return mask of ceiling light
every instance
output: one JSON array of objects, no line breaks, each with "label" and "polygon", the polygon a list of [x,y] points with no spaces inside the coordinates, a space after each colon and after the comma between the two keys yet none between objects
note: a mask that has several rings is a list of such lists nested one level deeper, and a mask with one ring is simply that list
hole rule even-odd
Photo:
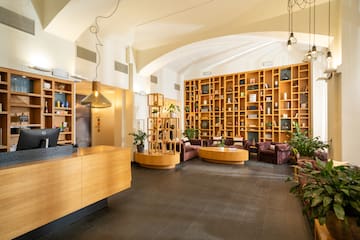
[{"label": "ceiling light", "polygon": [[93,81],[92,84],[92,93],[81,100],[81,104],[84,105],[91,104],[89,105],[93,108],[104,108],[111,107],[112,104],[111,103],[100,91],[100,83],[96,81]]},{"label": "ceiling light", "polygon": [[330,61],[332,60],[332,54],[330,50],[328,50],[327,53],[327,60]]},{"label": "ceiling light", "polygon": [[293,32],[291,32],[289,38],[289,39],[291,42],[291,44],[296,44],[297,43],[297,39],[295,37]]},{"label": "ceiling light", "polygon": [[288,50],[291,50],[292,48],[292,44],[290,38],[287,42],[287,46]]},{"label": "ceiling light", "polygon": [[311,51],[311,57],[314,59],[316,59],[317,55],[318,55],[316,46],[314,45],[313,44]]}]

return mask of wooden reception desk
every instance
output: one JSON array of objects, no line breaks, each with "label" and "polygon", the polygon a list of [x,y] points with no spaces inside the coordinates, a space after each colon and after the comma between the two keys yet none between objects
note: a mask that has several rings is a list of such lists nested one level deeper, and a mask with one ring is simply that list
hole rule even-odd
[{"label": "wooden reception desk", "polygon": [[109,146],[98,146],[94,147],[81,149],[71,155],[63,157],[46,160],[40,160],[4,167],[0,167],[0,239],[11,239],[21,235],[41,226],[108,197],[125,189],[130,188],[131,182],[131,152],[129,148],[120,148]]}]

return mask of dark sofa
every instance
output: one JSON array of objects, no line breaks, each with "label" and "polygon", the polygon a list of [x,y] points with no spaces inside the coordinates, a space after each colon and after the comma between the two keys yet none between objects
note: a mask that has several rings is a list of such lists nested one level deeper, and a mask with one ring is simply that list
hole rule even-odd
[{"label": "dark sofa", "polygon": [[257,160],[259,161],[276,164],[283,164],[288,162],[290,156],[291,150],[290,152],[291,148],[290,145],[286,143],[266,142],[259,142],[256,144],[258,151],[257,156]]},{"label": "dark sofa", "polygon": [[[239,139],[241,138],[226,138],[225,140],[224,138],[224,143],[225,147],[230,147],[242,149],[247,149],[249,144],[250,143],[246,140],[242,138],[242,140]],[[207,140],[204,143],[205,145],[210,147],[213,146],[218,146],[219,142],[219,140],[213,140],[212,138]]]}]

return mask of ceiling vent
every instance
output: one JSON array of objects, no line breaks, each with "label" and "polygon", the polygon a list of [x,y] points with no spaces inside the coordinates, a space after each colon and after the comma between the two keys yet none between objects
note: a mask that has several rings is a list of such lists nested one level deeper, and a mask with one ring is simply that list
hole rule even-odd
[{"label": "ceiling vent", "polygon": [[128,74],[129,70],[128,69],[128,65],[121,63],[117,61],[114,62],[114,67],[115,71],[122,72],[120,73]]},{"label": "ceiling vent", "polygon": [[30,34],[35,35],[35,25],[34,20],[30,19],[26,17],[11,11],[2,7],[0,7],[0,23],[2,23],[8,26],[16,29]]},{"label": "ceiling vent", "polygon": [[156,84],[158,83],[158,79],[157,76],[151,75],[150,78],[150,82]]},{"label": "ceiling vent", "polygon": [[175,82],[174,87],[174,89],[178,91],[180,91],[180,84],[176,84]]},{"label": "ceiling vent", "polygon": [[96,52],[90,50],[79,46],[78,45],[76,50],[77,54],[77,58],[78,57],[85,60],[95,63],[96,63]]}]

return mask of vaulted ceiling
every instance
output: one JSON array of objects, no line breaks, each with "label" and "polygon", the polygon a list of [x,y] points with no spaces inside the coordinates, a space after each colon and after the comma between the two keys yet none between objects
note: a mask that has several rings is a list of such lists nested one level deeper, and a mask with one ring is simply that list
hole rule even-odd
[{"label": "vaulted ceiling", "polygon": [[[101,27],[99,33],[102,38],[116,38],[120,43],[132,46],[135,49],[138,69],[142,69],[160,57],[184,46],[198,42],[195,49],[190,46],[191,51],[172,56],[173,60],[166,63],[176,71],[180,71],[190,65],[211,57],[215,60],[212,64],[225,61],[249,51],[253,51],[265,45],[280,41],[285,41],[288,28],[287,1],[280,0],[182,0],[120,0],[117,10],[111,18],[103,18],[98,21]],[[113,12],[116,6],[117,0],[32,0],[34,6],[45,30],[62,38],[75,42],[94,23],[94,19],[98,16],[107,16]],[[318,0],[317,19],[317,32],[326,35],[327,23],[325,15],[327,9],[326,0]],[[296,24],[295,32],[308,32],[307,12],[296,9],[294,24]],[[257,32],[273,32],[272,39],[267,36],[261,37]],[[214,38],[219,40],[210,42],[203,41]],[[307,38],[303,37],[303,42],[307,43]],[[223,36],[234,36],[227,38]]]}]

